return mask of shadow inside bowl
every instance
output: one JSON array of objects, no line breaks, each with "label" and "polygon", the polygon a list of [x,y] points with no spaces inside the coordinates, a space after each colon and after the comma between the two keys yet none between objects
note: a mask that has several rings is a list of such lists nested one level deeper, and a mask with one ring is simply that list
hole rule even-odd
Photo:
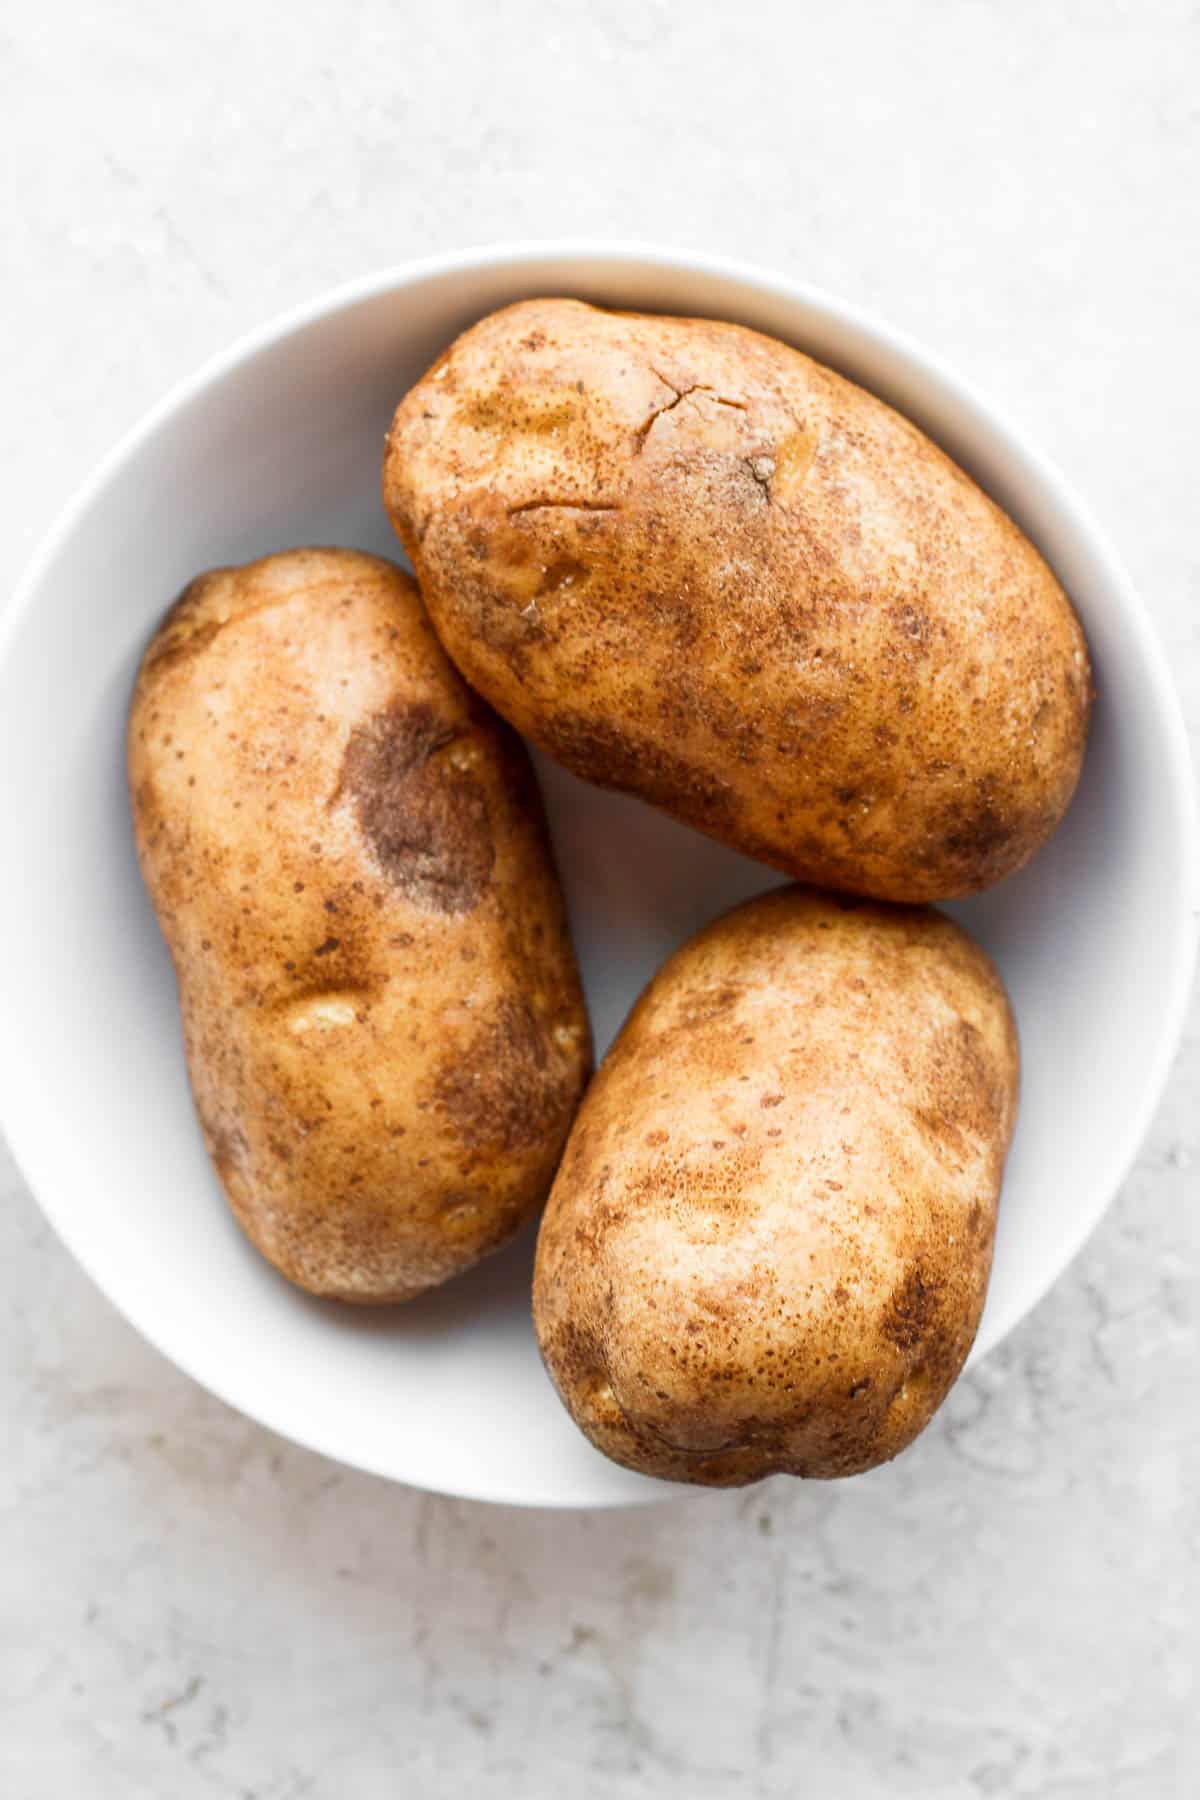
[{"label": "shadow inside bowl", "polygon": [[318,1297],[295,1287],[273,1268],[270,1274],[291,1303],[307,1311],[320,1330],[341,1335],[396,1336],[413,1342],[451,1337],[468,1331],[488,1336],[517,1319],[532,1331],[530,1304],[537,1222],[525,1227],[514,1240],[473,1267],[436,1288],[403,1304],[359,1305]]}]

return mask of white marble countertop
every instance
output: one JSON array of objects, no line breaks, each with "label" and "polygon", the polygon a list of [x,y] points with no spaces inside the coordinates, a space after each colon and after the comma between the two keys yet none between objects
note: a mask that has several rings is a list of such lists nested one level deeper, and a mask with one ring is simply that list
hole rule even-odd
[{"label": "white marble countertop", "polygon": [[[760,1796],[1180,1800],[1200,1792],[1195,1675],[1200,1656],[1200,1009],[1194,1003],[1185,1047],[1135,1173],[1081,1259],[1007,1345],[958,1389],[916,1452],[844,1488],[786,1484],[600,1516],[543,1515],[449,1503],[347,1472],[276,1439],[204,1395],[136,1338],[68,1259],[0,1152],[0,1792],[17,1800],[339,1796]],[[578,233],[641,237],[741,254],[812,279],[889,316],[989,390],[1069,474],[1109,527],[1156,617],[1200,741],[1200,540],[1197,535],[1200,114],[1200,16],[1189,0],[768,5],[575,4],[260,6],[232,0],[171,12],[138,0],[42,0],[8,9],[0,49],[7,227],[0,241],[6,327],[0,445],[7,588],[64,497],[103,449],[170,382],[246,327],[337,281],[410,256],[490,238]]]}]

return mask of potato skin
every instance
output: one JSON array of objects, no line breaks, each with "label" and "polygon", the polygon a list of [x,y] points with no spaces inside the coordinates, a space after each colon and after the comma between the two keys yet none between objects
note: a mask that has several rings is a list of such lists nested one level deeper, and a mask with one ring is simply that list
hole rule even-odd
[{"label": "potato skin", "polygon": [[128,722],[128,772],[139,864],[177,970],[190,1081],[205,1141],[235,1216],[261,1252],[292,1281],[316,1293],[360,1302],[405,1300],[462,1270],[506,1240],[543,1203],[590,1066],[590,1034],[535,779],[521,744],[464,685],[436,642],[411,579],[390,563],[352,551],[299,550],[203,575],[182,594],[144,654]]},{"label": "potato skin", "polygon": [[822,886],[901,901],[930,901],[980,890],[1021,866],[1057,827],[1078,782],[1092,690],[1085,638],[1064,592],[1022,533],[941,450],[881,401],[793,349],[741,327],[711,321],[604,312],[571,300],[537,299],[491,315],[463,335],[399,405],[384,458],[384,497],[443,643],[466,677],[516,727],[581,777],[634,793],[757,859]]},{"label": "potato skin", "polygon": [[958,1374],[973,1340],[986,1293],[1001,1176],[1015,1118],[1019,1068],[1015,1027],[1002,984],[984,953],[946,917],[927,909],[887,908],[788,887],[741,906],[700,933],[671,958],[647,988],[598,1072],[580,1111],[540,1227],[534,1287],[534,1318],[544,1362],[575,1422],[609,1458],[650,1475],[713,1486],[741,1485],[775,1472],[828,1478],[861,1472],[894,1457],[924,1428]]}]

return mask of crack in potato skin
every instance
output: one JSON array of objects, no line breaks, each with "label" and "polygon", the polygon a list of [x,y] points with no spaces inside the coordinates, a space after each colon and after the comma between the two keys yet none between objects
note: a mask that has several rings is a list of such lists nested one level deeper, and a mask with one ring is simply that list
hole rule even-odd
[{"label": "crack in potato skin", "polygon": [[775,868],[820,885],[909,902],[973,893],[1020,867],[1056,828],[1074,792],[1082,762],[1093,688],[1087,649],[1072,607],[1046,565],[1011,521],[927,437],[880,401],[795,350],[728,323],[604,312],[575,301],[542,298],[491,315],[463,335],[400,404],[388,439],[383,495],[443,642],[470,682],[520,730],[582,777],[634,793]]},{"label": "crack in potato skin", "polygon": [[128,736],[129,781],[139,862],[176,967],[191,1084],[204,1137],[233,1212],[253,1242],[290,1279],[311,1291],[359,1303],[406,1299],[453,1275],[508,1239],[542,1205],[590,1066],[590,1035],[536,782],[521,743],[464,685],[435,639],[411,579],[383,560],[348,551],[303,550],[208,574],[190,585],[147,648],[132,701]]},{"label": "crack in potato skin", "polygon": [[701,1485],[736,1486],[776,1472],[825,1479],[860,1472],[898,1455],[929,1422],[967,1358],[985,1299],[1003,1168],[1015,1121],[1020,1069],[1015,1028],[1003,986],[985,954],[952,922],[934,910],[847,902],[812,890],[788,887],[746,904],[712,924],[673,956],[648,986],[594,1080],[571,1133],[539,1233],[534,1286],[535,1325],[545,1364],[576,1424],[612,1459],[647,1474]]}]

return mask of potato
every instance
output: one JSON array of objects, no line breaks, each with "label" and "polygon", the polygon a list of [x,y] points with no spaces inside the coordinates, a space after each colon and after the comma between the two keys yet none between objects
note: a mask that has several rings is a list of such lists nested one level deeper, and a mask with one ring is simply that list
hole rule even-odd
[{"label": "potato", "polygon": [[928,909],[886,908],[789,887],[752,901],[715,922],[676,953],[649,984],[596,1076],[578,1116],[539,1231],[534,1292],[535,1325],[547,1369],[578,1426],[611,1459],[651,1475],[710,1485],[739,1485],[779,1471],[809,1477],[847,1476],[888,1460],[909,1444],[940,1405],[967,1356],[985,1299],[1001,1176],[1014,1122],[1018,1081],[1016,1032],[1002,984],[984,953],[948,919]]},{"label": "potato", "polygon": [[346,550],[301,550],[201,576],[179,599],[144,655],[129,718],[128,768],[139,863],[176,967],[190,1080],[205,1141],[235,1216],[262,1253],[300,1287],[349,1301],[401,1301],[450,1277],[505,1241],[543,1203],[590,1066],[590,1036],[535,780],[522,746],[464,686],[438,646],[411,580],[388,562]]},{"label": "potato", "polygon": [[1086,644],[1068,599],[1030,543],[972,481],[910,423],[869,394],[788,346],[728,323],[604,312],[567,299],[526,301],[489,317],[463,335],[399,405],[386,450],[383,493],[441,640],[468,680],[513,724],[582,778],[631,792],[785,873],[830,887],[896,900],[921,901],[978,891],[1024,864],[1060,822],[1080,774],[1092,688]]}]

